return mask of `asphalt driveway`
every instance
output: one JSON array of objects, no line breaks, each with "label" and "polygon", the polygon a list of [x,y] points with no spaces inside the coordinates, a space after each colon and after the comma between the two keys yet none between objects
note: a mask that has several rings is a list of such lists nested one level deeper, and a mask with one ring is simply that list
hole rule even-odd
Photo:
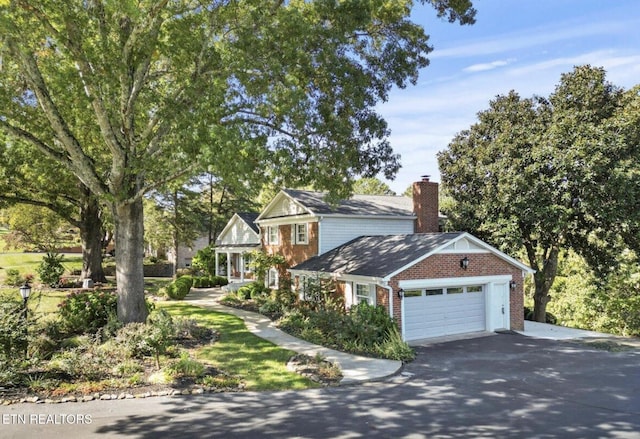
[{"label": "asphalt driveway", "polygon": [[[471,438],[640,438],[640,350],[612,352],[573,342],[534,339],[518,335],[503,334],[416,348],[419,356],[397,376],[382,382],[298,392],[219,394],[187,397],[45,405],[28,404],[3,407],[0,437],[66,437],[112,437],[153,438],[157,437],[268,438]],[[90,415],[91,423],[81,425],[4,422],[21,414],[31,416]]]}]

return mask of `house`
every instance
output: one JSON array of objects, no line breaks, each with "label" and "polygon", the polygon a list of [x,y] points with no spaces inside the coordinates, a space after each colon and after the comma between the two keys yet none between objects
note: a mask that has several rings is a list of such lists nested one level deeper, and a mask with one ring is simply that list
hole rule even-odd
[{"label": "house", "polygon": [[[253,279],[249,264],[249,256],[250,252],[260,249],[261,245],[260,234],[260,230],[255,221],[258,217],[258,213],[236,213],[229,221],[216,240],[215,255],[216,259],[215,266],[216,274],[221,275],[226,275],[230,281],[243,282],[248,279]],[[220,255],[224,255],[224,269],[220,265]]]},{"label": "house", "polygon": [[364,301],[370,304],[384,306],[399,324],[403,338],[407,341],[452,334],[501,329],[523,330],[523,277],[532,271],[525,265],[492,247],[467,232],[450,233],[420,233],[400,235],[362,236],[324,254],[316,256],[293,267],[290,271],[296,285],[304,286],[306,279],[321,276],[334,278],[348,306]]},{"label": "house", "polygon": [[362,302],[384,306],[399,324],[404,340],[410,340],[476,331],[503,329],[523,330],[523,279],[532,269],[468,233],[442,233],[438,202],[438,185],[425,177],[413,185],[413,197],[356,195],[335,205],[325,202],[324,193],[289,189],[280,191],[255,219],[259,232],[260,248],[270,254],[278,253],[285,257],[289,269],[280,271],[274,267],[268,272],[269,287],[277,288],[283,276],[291,279],[293,288],[303,292],[307,280],[320,277],[334,279],[348,306]]},{"label": "house", "polygon": [[208,235],[204,234],[197,237],[190,245],[183,244],[179,244],[177,250],[174,248],[169,249],[166,254],[168,261],[174,264],[176,269],[182,269],[191,267],[192,260],[198,251],[207,247],[209,243]]}]

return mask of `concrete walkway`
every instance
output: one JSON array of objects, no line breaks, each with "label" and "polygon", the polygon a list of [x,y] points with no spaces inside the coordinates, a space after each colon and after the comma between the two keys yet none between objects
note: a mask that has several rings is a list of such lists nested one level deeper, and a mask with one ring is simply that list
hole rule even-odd
[{"label": "concrete walkway", "polygon": [[213,288],[209,289],[192,289],[185,300],[195,305],[214,310],[231,314],[243,319],[247,327],[252,333],[281,347],[295,352],[312,356],[319,354],[327,360],[337,364],[342,369],[343,377],[340,384],[348,384],[378,380],[396,374],[402,366],[402,362],[392,360],[376,359],[344,353],[310,343],[292,336],[276,328],[275,324],[268,318],[259,314],[225,306],[218,302],[222,295],[221,290]]},{"label": "concrete walkway", "polygon": [[524,331],[516,331],[523,335],[542,339],[565,340],[573,340],[588,343],[614,343],[619,346],[626,348],[640,349],[640,337],[627,337],[592,331],[572,328],[549,324],[530,321],[525,321]]}]

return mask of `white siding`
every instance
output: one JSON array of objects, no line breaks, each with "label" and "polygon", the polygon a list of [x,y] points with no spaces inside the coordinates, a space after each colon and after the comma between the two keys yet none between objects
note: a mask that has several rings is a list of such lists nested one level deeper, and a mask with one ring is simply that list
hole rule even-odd
[{"label": "white siding", "polygon": [[281,217],[285,216],[298,215],[308,213],[304,208],[286,196],[281,196],[281,199],[272,205],[267,212],[263,213],[262,219]]},{"label": "white siding", "polygon": [[260,244],[260,240],[253,229],[243,221],[237,217],[235,217],[233,223],[229,225],[229,226],[225,232],[219,239],[219,244],[226,245]]},{"label": "white siding", "polygon": [[320,232],[319,254],[325,253],[351,240],[361,236],[376,235],[410,234],[414,232],[414,219],[410,218],[398,220],[386,219],[364,218],[332,218],[324,218],[319,222]]}]

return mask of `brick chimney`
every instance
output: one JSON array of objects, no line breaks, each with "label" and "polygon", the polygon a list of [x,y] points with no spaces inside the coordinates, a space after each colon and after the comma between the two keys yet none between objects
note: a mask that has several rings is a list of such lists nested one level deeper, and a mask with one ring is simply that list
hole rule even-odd
[{"label": "brick chimney", "polygon": [[428,181],[430,176],[426,175],[419,181],[412,184],[413,200],[413,207],[414,213],[417,217],[414,228],[414,233],[435,233],[439,232],[439,214],[438,191],[438,183]]}]

